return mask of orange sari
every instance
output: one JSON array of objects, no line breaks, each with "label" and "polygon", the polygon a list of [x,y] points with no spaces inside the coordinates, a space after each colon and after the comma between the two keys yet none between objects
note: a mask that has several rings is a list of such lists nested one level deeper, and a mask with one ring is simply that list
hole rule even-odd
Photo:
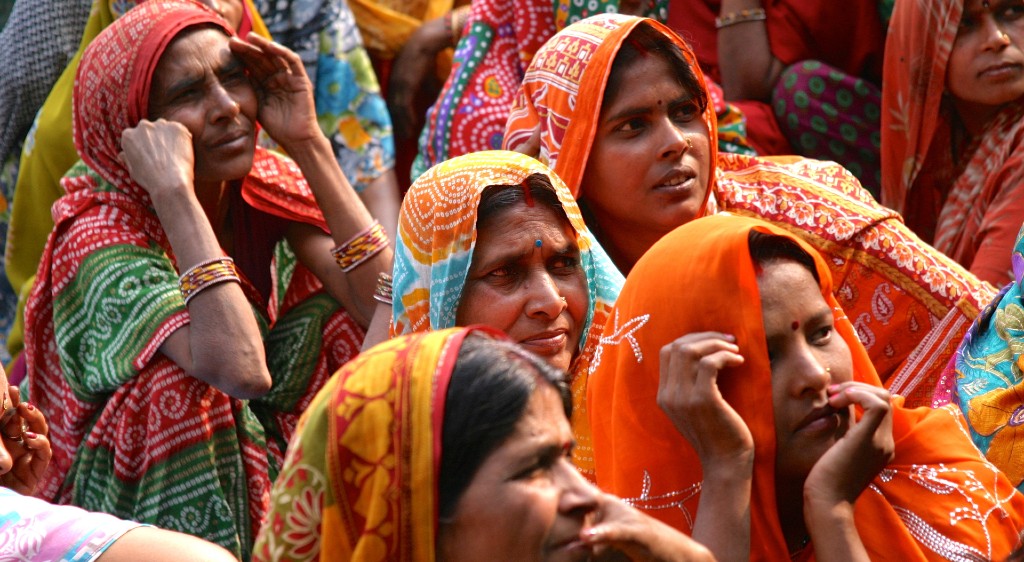
[{"label": "orange sari", "polygon": [[[777,512],[775,492],[775,431],[770,368],[755,269],[748,252],[748,234],[752,229],[794,239],[815,261],[822,295],[833,308],[837,334],[847,342],[852,356],[854,380],[877,386],[881,384],[854,326],[834,297],[828,259],[791,232],[755,219],[720,214],[682,226],[658,242],[641,258],[629,275],[600,343],[587,389],[599,486],[685,532],[692,532],[700,495],[702,473],[699,457],[656,404],[659,376],[658,354],[662,347],[688,333],[715,331],[733,334],[745,360],[742,366],[723,370],[718,377],[719,390],[751,430],[755,446],[751,507],[751,560],[777,560],[790,558]],[[906,409],[897,397],[893,406],[895,457],[878,475],[855,503],[855,524],[872,560],[1004,559],[1019,543],[1024,524],[1024,496],[971,444],[958,409]]]},{"label": "orange sari", "polygon": [[[979,136],[968,139],[946,95],[946,72],[963,10],[963,0],[922,0],[896,3],[886,47],[882,109],[882,203],[904,214],[911,229],[982,279],[1000,286],[1013,280],[1010,259],[1024,214],[1024,99],[1008,103]],[[963,147],[957,151],[953,138],[964,136]]]},{"label": "orange sari", "polygon": [[[826,257],[835,282],[835,297],[848,312],[881,378],[890,389],[907,397],[909,404],[930,404],[934,387],[959,342],[982,307],[996,295],[995,289],[917,238],[896,213],[876,203],[849,172],[833,163],[797,158],[761,158],[711,152],[716,172],[709,178],[707,203],[703,215],[721,210],[761,218],[800,236]],[[580,201],[586,200],[586,189],[581,183],[595,135],[611,64],[626,36],[638,25],[650,26],[680,47],[701,83],[705,83],[690,47],[673,32],[653,20],[610,14],[570,25],[538,51],[516,98],[505,133],[506,145],[515,146],[540,126],[540,159],[553,168]],[[714,152],[717,136],[714,114],[710,109],[703,115]]]}]

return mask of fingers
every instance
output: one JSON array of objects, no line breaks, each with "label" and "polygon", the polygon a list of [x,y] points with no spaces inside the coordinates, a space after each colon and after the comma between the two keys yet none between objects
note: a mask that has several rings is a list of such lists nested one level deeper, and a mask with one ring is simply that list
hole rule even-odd
[{"label": "fingers", "polygon": [[264,79],[278,72],[283,72],[287,74],[302,75],[305,71],[301,60],[297,54],[280,44],[255,34],[250,34],[245,41],[234,36],[229,42],[229,46],[235,54],[239,56],[250,70],[254,72],[258,79]]},{"label": "fingers", "polygon": [[541,128],[539,124],[533,129],[530,137],[522,143],[512,148],[513,151],[535,158],[539,156],[541,145]]},{"label": "fingers", "polygon": [[40,410],[30,403],[21,403],[18,408],[19,414],[24,421],[27,428],[26,432],[33,432],[43,436],[48,435],[48,425],[44,416]]}]

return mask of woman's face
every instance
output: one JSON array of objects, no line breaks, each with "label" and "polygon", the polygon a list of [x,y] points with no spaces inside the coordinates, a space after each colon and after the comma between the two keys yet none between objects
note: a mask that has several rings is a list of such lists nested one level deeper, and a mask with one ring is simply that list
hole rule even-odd
[{"label": "woman's face", "polygon": [[620,229],[638,233],[648,232],[659,237],[696,217],[704,201],[708,183],[710,154],[709,135],[699,107],[691,94],[676,79],[672,67],[660,56],[646,55],[622,70],[619,92],[607,92],[611,97],[604,104],[582,182],[581,195],[594,214],[600,231]]},{"label": "woman's face", "polygon": [[826,388],[830,385],[852,380],[852,358],[848,346],[834,328],[833,311],[821,294],[819,286],[810,272],[803,266],[791,260],[776,260],[765,265],[758,277],[764,325],[772,373],[772,394],[777,444],[776,459],[776,473],[779,478],[801,481],[825,452],[845,433],[849,426],[848,410],[835,410],[829,406]]},{"label": "woman's face", "polygon": [[154,71],[149,104],[150,120],[161,118],[181,123],[191,132],[195,162],[195,181],[200,182],[222,182],[241,178],[248,174],[252,166],[255,146],[255,127],[257,111],[257,98],[241,60],[229,50],[227,35],[211,27],[187,31],[173,40],[164,53]]},{"label": "woman's face", "polygon": [[571,463],[572,431],[563,410],[561,398],[552,385],[541,383],[530,399],[512,435],[485,460],[458,501],[452,519],[441,526],[439,534],[439,558],[446,561],[477,560],[555,561],[586,560],[591,552],[579,544],[580,533],[596,506],[598,491],[582,477]]},{"label": "woman's face", "polygon": [[1024,0],[967,0],[947,68],[947,88],[956,102],[958,112],[962,115],[985,113],[990,114],[1001,106],[1024,96]]},{"label": "woman's face", "polygon": [[538,355],[557,368],[567,370],[579,344],[588,306],[588,289],[573,228],[561,212],[538,202],[530,207],[521,202],[495,214],[478,228],[476,245],[456,316],[457,325],[483,324],[502,330],[521,346]]}]

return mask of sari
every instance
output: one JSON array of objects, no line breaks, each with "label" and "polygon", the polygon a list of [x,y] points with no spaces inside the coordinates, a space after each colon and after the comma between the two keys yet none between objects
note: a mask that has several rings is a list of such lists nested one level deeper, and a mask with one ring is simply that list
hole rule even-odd
[{"label": "sari", "polygon": [[108,514],[87,512],[72,506],[55,506],[36,498],[26,497],[8,488],[0,487],[0,560],[39,560],[89,562],[97,559],[117,540],[125,533],[143,525],[135,522],[122,520]]},{"label": "sari", "polygon": [[[680,530],[692,533],[701,491],[702,470],[698,455],[656,403],[659,380],[658,351],[684,334],[715,331],[734,335],[744,362],[740,367],[722,369],[717,377],[718,390],[751,431],[755,446],[750,504],[752,560],[784,560],[790,558],[778,514],[775,480],[776,447],[771,368],[762,317],[756,269],[748,250],[748,234],[752,230],[790,238],[813,257],[823,298],[833,309],[836,337],[841,337],[850,348],[853,380],[880,387],[880,382],[851,321],[834,297],[827,259],[791,232],[753,218],[719,215],[685,224],[657,242],[632,269],[602,339],[593,365],[588,396],[595,447],[598,485]],[[895,456],[870,483],[854,504],[854,523],[871,560],[1003,560],[1019,544],[1024,524],[1024,498],[995,466],[984,459],[967,437],[962,416],[955,407],[906,409],[897,396],[892,407]],[[798,559],[813,560],[813,549],[803,549]]]},{"label": "sari", "polygon": [[359,355],[331,378],[303,416],[281,473],[274,485],[268,519],[257,540],[253,560],[287,562],[333,560],[433,562],[438,521],[438,484],[445,405],[450,377],[463,340],[475,330],[462,328],[413,334],[384,342]]},{"label": "sari", "polygon": [[963,411],[972,440],[991,462],[1001,469],[1018,489],[1024,492],[1024,457],[1018,452],[1024,441],[1024,380],[1022,372],[1024,345],[1024,236],[1023,229],[1018,237],[1012,258],[1015,278],[983,311],[961,343],[953,362],[949,366],[944,380],[947,384],[937,390],[936,402],[954,402]]},{"label": "sari", "polygon": [[[882,202],[905,215],[908,227],[982,279],[1000,286],[1014,279],[1009,259],[1024,215],[1024,105],[1022,100],[1008,103],[977,138],[968,139],[950,102],[944,98],[947,68],[963,11],[963,0],[926,0],[896,4],[886,45],[882,110]],[[953,138],[965,138],[959,151]]]},{"label": "sari", "polygon": [[[19,354],[23,347],[23,312],[26,298],[31,290],[47,238],[54,226],[51,210],[52,204],[65,193],[60,180],[78,159],[72,132],[72,103],[74,82],[84,51],[97,35],[125,12],[146,0],[94,0],[84,31],[77,38],[77,50],[47,95],[25,138],[15,176],[11,184],[11,217],[5,248],[5,274],[18,298],[18,317],[7,343],[12,356]],[[244,0],[242,22],[238,31],[243,38],[251,31],[269,38],[265,27],[250,0]]]},{"label": "sari", "polygon": [[275,248],[291,221],[326,227],[312,193],[294,162],[258,148],[250,174],[227,189],[240,281],[263,335],[272,388],[265,396],[249,401],[235,399],[188,374],[158,350],[165,339],[191,321],[178,287],[179,265],[148,197],[118,159],[121,132],[146,116],[151,75],[167,45],[183,30],[193,25],[212,25],[231,33],[214,13],[190,0],[151,0],[126,13],[93,41],[80,63],[74,103],[75,142],[83,158],[62,181],[68,194],[53,205],[55,222],[26,311],[26,360],[29,394],[48,419],[54,456],[38,487],[37,496],[201,536],[246,559],[267,505],[267,495],[299,415],[332,372],[358,351],[364,333],[324,290],[317,279],[302,265],[274,277]]},{"label": "sari", "polygon": [[482,191],[490,185],[519,186],[530,174],[541,173],[549,178],[576,237],[587,282],[589,305],[579,344],[579,349],[569,370],[569,381],[573,398],[572,427],[578,443],[573,452],[574,462],[583,474],[592,476],[592,456],[585,414],[586,373],[599,336],[623,281],[622,277],[585,225],[578,206],[565,185],[550,169],[530,157],[508,151],[487,151],[457,157],[434,167],[417,180],[406,195],[399,217],[399,238],[394,261],[392,335],[455,327],[456,313],[472,260],[477,234],[477,213]]},{"label": "sari", "polygon": [[[911,405],[929,404],[936,384],[957,345],[982,307],[996,294],[995,289],[921,241],[906,228],[898,214],[876,203],[849,172],[833,163],[797,158],[760,158],[712,152],[713,171],[708,180],[708,199],[701,216],[723,211],[761,218],[797,234],[825,255],[835,282],[835,296],[851,318],[879,373],[890,390],[905,395]],[[637,25],[649,25],[680,47],[701,83],[707,88],[692,51],[674,32],[653,20],[610,14],[590,18],[564,29],[539,51],[527,74],[510,116],[506,133],[507,144],[528,137],[539,123],[541,134],[540,160],[550,165],[583,204],[587,193],[581,184],[598,126],[598,116],[611,66],[620,44]],[[714,150],[717,137],[713,112],[707,110],[703,117]]]}]

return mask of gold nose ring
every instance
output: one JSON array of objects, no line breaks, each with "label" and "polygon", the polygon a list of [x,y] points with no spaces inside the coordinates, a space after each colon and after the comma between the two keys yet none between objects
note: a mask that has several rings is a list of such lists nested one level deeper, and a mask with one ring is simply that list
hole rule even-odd
[{"label": "gold nose ring", "polygon": [[688,137],[686,140],[687,149],[691,149],[693,148],[693,144],[691,139]]}]

